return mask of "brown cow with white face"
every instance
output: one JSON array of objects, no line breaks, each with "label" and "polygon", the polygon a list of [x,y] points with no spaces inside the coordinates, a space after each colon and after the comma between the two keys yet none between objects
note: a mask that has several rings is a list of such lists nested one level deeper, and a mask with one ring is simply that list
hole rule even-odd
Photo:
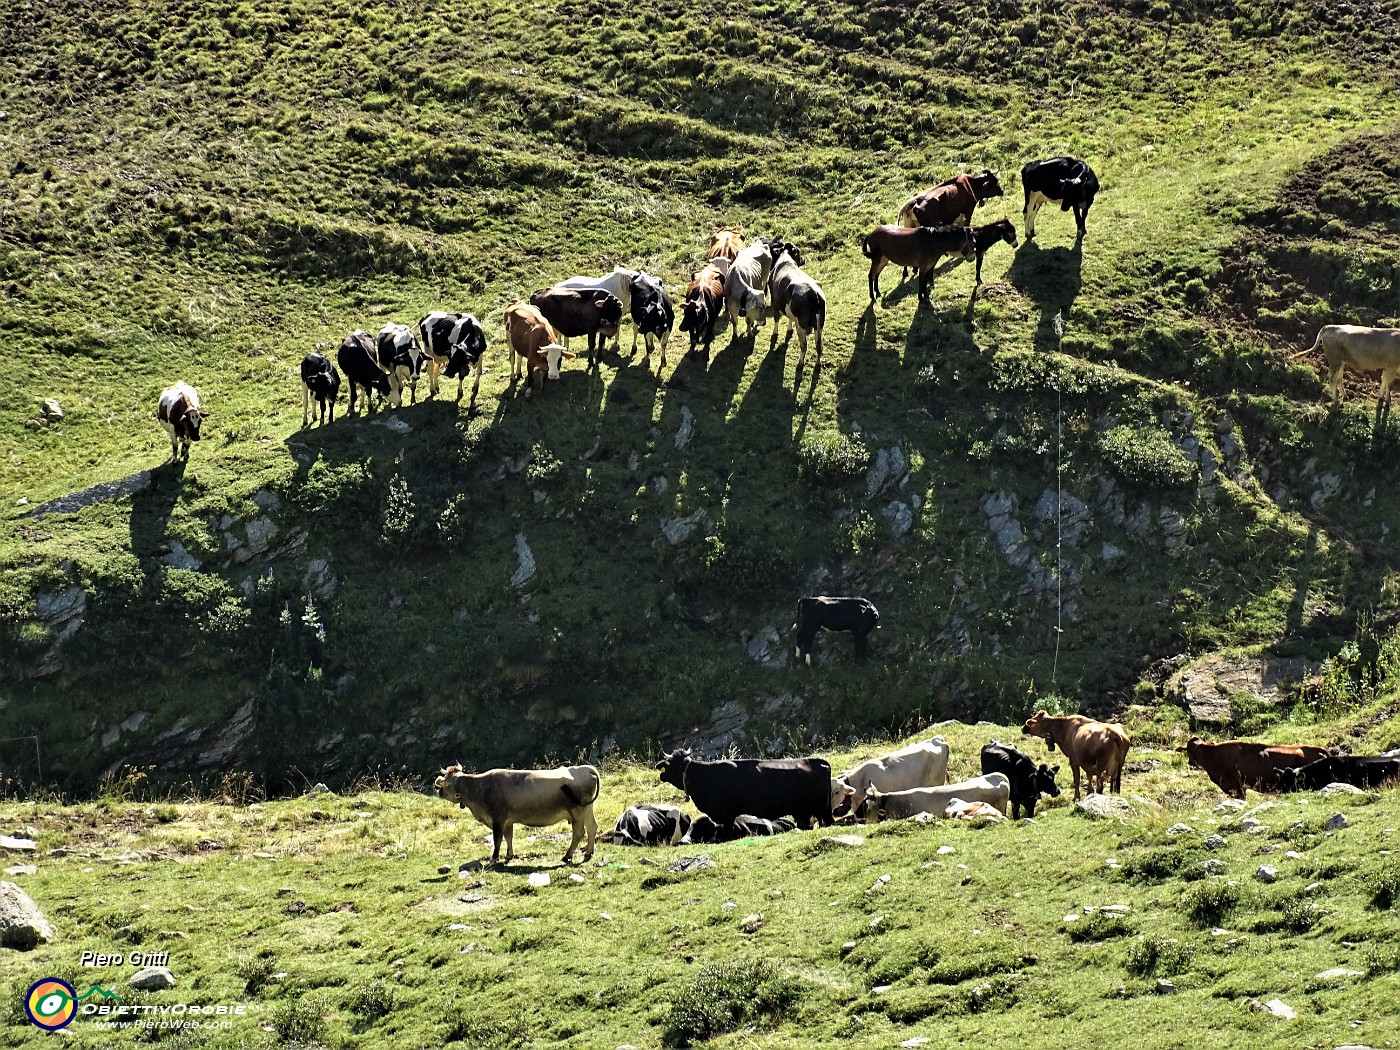
[{"label": "brown cow with white face", "polygon": [[517,299],[505,304],[504,321],[512,356],[511,384],[514,385],[520,374],[523,361],[526,378],[526,397],[530,396],[536,377],[542,390],[544,378],[558,380],[561,359],[576,356],[562,345],[562,338],[536,308]]}]

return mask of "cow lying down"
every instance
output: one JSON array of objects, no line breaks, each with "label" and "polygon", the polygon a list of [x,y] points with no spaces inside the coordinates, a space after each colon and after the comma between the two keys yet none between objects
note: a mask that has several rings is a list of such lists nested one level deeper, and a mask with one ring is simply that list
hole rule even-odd
[{"label": "cow lying down", "polygon": [[592,857],[597,829],[592,806],[600,792],[600,777],[596,768],[587,765],[545,770],[494,769],[480,774],[465,773],[459,764],[443,769],[433,785],[439,796],[470,810],[477,820],[491,827],[493,840],[492,864],[497,863],[502,839],[506,845],[506,864],[513,858],[513,828],[516,823],[532,827],[545,827],[567,820],[571,823],[572,841],[562,860],[567,864],[586,831],[587,841],[583,855],[585,862]]},{"label": "cow lying down", "polygon": [[1004,816],[1009,803],[1010,782],[1006,774],[992,773],[940,787],[925,787],[885,793],[873,788],[868,791],[865,806],[865,819],[880,821],[911,818],[922,812],[938,818],[944,818],[955,801],[967,803],[986,803]]},{"label": "cow lying down", "polygon": [[691,830],[692,822],[691,817],[672,805],[644,804],[631,805],[619,816],[613,829],[602,833],[599,837],[600,841],[618,845],[644,847],[674,846],[682,842]]},{"label": "cow lying down", "polygon": [[777,835],[796,829],[796,822],[786,817],[772,820],[746,815],[737,816],[733,821],[724,824],[718,823],[703,814],[692,822],[688,834],[680,840],[682,845],[731,842],[742,839]]}]

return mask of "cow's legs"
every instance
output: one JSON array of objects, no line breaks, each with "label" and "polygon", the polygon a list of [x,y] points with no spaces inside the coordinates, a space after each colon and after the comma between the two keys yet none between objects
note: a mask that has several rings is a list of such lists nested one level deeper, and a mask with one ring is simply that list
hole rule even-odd
[{"label": "cow's legs", "polygon": [[434,357],[429,357],[428,360],[429,384],[430,384],[429,397],[434,398],[437,396],[439,388],[439,376],[440,370],[439,359]]},{"label": "cow's legs", "polygon": [[310,387],[303,381],[303,414],[302,427],[305,428],[308,424],[308,411],[310,395]]},{"label": "cow's legs", "polygon": [[581,811],[576,810],[570,815],[571,829],[572,835],[570,844],[562,859],[562,863],[570,863],[574,852],[584,835],[584,824]]},{"label": "cow's legs", "polygon": [[1073,778],[1074,801],[1078,801],[1081,796],[1081,771],[1079,766],[1076,764],[1072,766]]},{"label": "cow's legs", "polygon": [[585,862],[591,859],[594,853],[594,845],[597,832],[596,819],[590,804],[584,813],[584,825],[586,833],[586,840],[583,858]]},{"label": "cow's legs", "polygon": [[877,253],[872,261],[868,277],[868,289],[871,302],[875,301],[880,296],[879,283],[879,275],[887,263],[887,259]]},{"label": "cow's legs", "polygon": [[1090,205],[1088,202],[1081,205],[1075,204],[1074,209],[1075,218],[1076,218],[1078,239],[1082,240],[1086,235],[1086,220]]},{"label": "cow's legs", "polygon": [[1025,227],[1025,234],[1027,241],[1035,238],[1035,218],[1041,206],[1047,199],[1044,194],[1037,191],[1029,191],[1026,196],[1023,216]]}]

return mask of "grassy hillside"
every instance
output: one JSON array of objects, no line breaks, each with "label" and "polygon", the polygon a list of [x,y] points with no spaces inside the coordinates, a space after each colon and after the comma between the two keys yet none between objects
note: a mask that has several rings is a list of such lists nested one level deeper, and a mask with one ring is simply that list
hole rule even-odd
[{"label": "grassy hillside", "polygon": [[[659,1045],[888,1047],[923,1037],[932,1045],[1104,1045],[1240,1047],[1395,1046],[1392,1012],[1400,967],[1394,791],[1330,798],[1314,793],[1272,798],[1250,794],[1244,811],[1220,806],[1220,794],[1159,737],[1141,741],[1123,786],[1139,800],[1128,820],[1092,821],[1072,811],[1067,795],[1042,806],[1034,821],[984,826],[899,822],[856,829],[864,844],[836,845],[823,829],[708,848],[600,849],[590,864],[561,868],[561,827],[517,843],[518,860],[504,869],[482,869],[484,827],[440,800],[379,788],[252,805],[233,782],[222,802],[162,797],[128,781],[97,801],[63,808],[41,801],[0,805],[0,828],[32,826],[41,844],[36,874],[17,877],[60,931],[58,941],[28,953],[0,952],[0,981],[10,990],[0,1040],[15,1048],[48,1044],[22,1016],[18,992],[46,975],[113,989],[127,1005],[244,1003],[247,1011],[226,1031],[145,1033],[162,1047],[494,1047]],[[175,989],[141,994],[125,985],[135,968],[79,969],[79,952],[168,952]],[[598,814],[608,824],[628,801],[680,799],[645,766],[609,762]],[[952,745],[952,776],[975,772],[977,746],[1016,727],[939,726]],[[114,1037],[81,1018],[67,1031],[73,1047],[112,1046]],[[704,854],[715,867],[690,875],[670,871],[675,857]],[[1291,1021],[1258,1010],[1277,998],[1298,1014]],[[876,751],[882,744],[830,755],[835,765]],[[1393,727],[1362,742],[1371,749],[1393,741]],[[1312,739],[1336,738],[1340,725],[1326,725]],[[1261,864],[1277,870],[1273,883],[1256,877]],[[527,883],[538,872],[552,880],[540,889]]]},{"label": "grassy hillside", "polygon": [[[1326,321],[1397,322],[1393,15],[1295,4],[923,4],[911,9],[786,3],[638,11],[621,5],[83,4],[15,11],[0,72],[0,310],[13,392],[0,406],[0,693],[9,740],[0,755],[10,776],[87,786],[125,761],[180,778],[248,767],[277,783],[438,766],[446,756],[481,765],[650,746],[707,728],[716,708],[737,704],[746,740],[778,748],[939,715],[1010,717],[1049,692],[1096,707],[1155,697],[1164,658],[1228,647],[1274,647],[1323,659],[1357,637],[1357,616],[1387,629],[1396,611],[1394,433],[1372,434],[1366,380],[1340,414],[1322,408],[1314,361],[1287,361]],[[622,263],[660,273],[677,294],[717,224],[796,241],[830,299],[824,370],[795,377],[795,353],[719,333],[711,362],[612,357],[591,377],[576,364],[534,402],[508,391],[501,304],[557,279]],[[1020,165],[1062,151],[1088,158],[1105,186],[1078,247],[1067,215],[1044,212],[1036,244],[992,251],[976,303],[966,266],[939,276],[932,311],[918,311],[908,285],[869,309],[858,239],[911,192],[965,166],[997,167],[1009,192],[978,217],[1018,216]],[[295,367],[309,349],[438,308],[472,310],[493,344],[476,413],[444,399],[303,432]],[[813,673],[782,662],[794,599],[812,591],[867,594],[886,625],[866,667],[830,638]],[[154,398],[177,377],[195,384],[213,415],[187,469],[168,468]],[[150,470],[131,493],[71,513],[33,514],[46,500]],[[60,424],[28,426],[47,396],[64,406]],[[531,581],[512,586],[522,542],[538,566]],[[662,530],[680,520],[695,528],[674,545]]]}]

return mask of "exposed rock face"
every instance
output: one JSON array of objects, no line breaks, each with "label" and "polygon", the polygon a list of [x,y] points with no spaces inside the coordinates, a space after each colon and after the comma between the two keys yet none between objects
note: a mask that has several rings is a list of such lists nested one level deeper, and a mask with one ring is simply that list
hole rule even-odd
[{"label": "exposed rock face", "polygon": [[1316,670],[1319,665],[1303,658],[1287,658],[1264,655],[1255,656],[1215,652],[1181,670],[1168,681],[1168,689],[1184,692],[1190,714],[1199,723],[1224,723],[1230,720],[1230,694],[1244,691],[1250,692],[1266,704],[1273,704],[1284,698],[1284,691],[1289,684],[1299,681]]},{"label": "exposed rock face", "polygon": [[523,533],[517,533],[515,541],[515,549],[518,560],[518,566],[510,581],[513,588],[519,588],[532,579],[536,572],[536,564],[531,550]]},{"label": "exposed rock face", "polygon": [[27,951],[43,943],[51,942],[56,936],[55,931],[35,903],[25,892],[12,882],[0,881],[0,947]]}]

